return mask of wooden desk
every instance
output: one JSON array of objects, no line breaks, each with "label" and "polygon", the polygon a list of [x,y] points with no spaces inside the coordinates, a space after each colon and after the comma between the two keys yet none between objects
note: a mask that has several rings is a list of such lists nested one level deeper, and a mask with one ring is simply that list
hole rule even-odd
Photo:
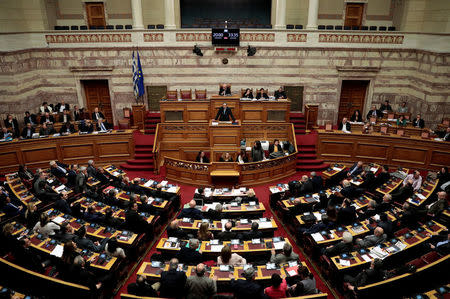
[{"label": "wooden desk", "polygon": [[211,120],[209,125],[210,147],[221,147],[219,148],[228,147],[239,147],[241,140],[241,128],[240,121],[236,119],[236,122],[222,122]]},{"label": "wooden desk", "polygon": [[356,133],[348,134],[337,131],[327,132],[323,130],[319,130],[317,151],[320,158],[328,162],[333,161],[353,161],[374,162],[384,165],[396,166],[400,165],[406,167],[431,170],[432,169],[438,170],[445,165],[450,165],[450,144],[447,142],[431,140],[413,136],[411,137],[385,136],[378,133],[366,134],[358,134]]},{"label": "wooden desk", "polygon": [[[235,225],[232,229],[233,232],[247,232],[251,230],[252,222],[256,222],[260,224],[259,231],[266,233],[270,233],[273,237],[273,233],[278,229],[278,227],[274,219],[270,219],[270,226],[264,227],[259,220],[253,220],[246,223],[241,223],[241,220],[236,221]],[[183,219],[179,219],[179,227],[192,233],[196,234],[199,228],[203,221],[201,220],[195,220],[192,222],[184,222]],[[213,221],[210,225],[210,230],[216,234],[222,231],[223,226],[221,221]]]},{"label": "wooden desk", "polygon": [[56,160],[68,164],[74,164],[87,163],[87,161],[92,159],[98,164],[104,164],[113,162],[118,163],[124,162],[134,156],[134,143],[131,129],[124,132],[119,132],[115,131],[105,134],[86,134],[84,135],[74,134],[67,136],[53,137],[23,140],[14,140],[10,142],[4,142],[0,143],[0,172],[4,172],[17,171],[19,165],[26,165],[30,168],[36,168],[41,167],[46,168],[51,160]]},{"label": "wooden desk", "polygon": [[420,206],[427,201],[430,196],[432,195],[436,188],[439,182],[439,179],[435,180],[434,180],[427,181],[429,180],[424,180],[421,187],[412,197],[407,199],[408,202],[415,206]]}]

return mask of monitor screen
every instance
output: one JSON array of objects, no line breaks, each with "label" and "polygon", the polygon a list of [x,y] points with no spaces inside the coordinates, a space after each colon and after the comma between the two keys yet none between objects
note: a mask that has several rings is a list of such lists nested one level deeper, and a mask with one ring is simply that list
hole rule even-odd
[{"label": "monitor screen", "polygon": [[240,34],[240,30],[238,29],[229,29],[225,28],[215,29],[213,27],[212,32],[212,44],[216,46],[239,46]]}]

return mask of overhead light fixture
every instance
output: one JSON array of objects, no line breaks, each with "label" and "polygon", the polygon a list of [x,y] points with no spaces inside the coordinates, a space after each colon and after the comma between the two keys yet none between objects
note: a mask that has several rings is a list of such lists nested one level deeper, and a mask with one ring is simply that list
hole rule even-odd
[{"label": "overhead light fixture", "polygon": [[203,56],[203,54],[200,48],[196,45],[195,44],[193,51],[193,53],[197,55],[198,56]]},{"label": "overhead light fixture", "polygon": [[248,45],[247,52],[247,56],[254,56],[256,53],[257,52],[255,47],[250,47],[252,46]]}]

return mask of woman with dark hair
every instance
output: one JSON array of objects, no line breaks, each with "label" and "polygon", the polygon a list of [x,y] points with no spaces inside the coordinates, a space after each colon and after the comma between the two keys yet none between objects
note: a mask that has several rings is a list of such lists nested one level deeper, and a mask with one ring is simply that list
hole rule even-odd
[{"label": "woman with dark hair", "polygon": [[105,251],[109,256],[113,257],[117,257],[126,258],[125,251],[121,248],[118,245],[117,239],[114,237],[110,239],[109,240],[105,247]]},{"label": "woman with dark hair", "polygon": [[249,161],[249,159],[247,154],[245,150],[243,149],[242,149],[236,159],[236,163],[237,162],[241,164],[250,162]]},{"label": "woman with dark hair", "polygon": [[79,255],[77,251],[76,250],[77,248],[76,244],[72,241],[68,241],[64,244],[63,248],[63,252],[61,258],[63,263],[70,266],[71,265],[72,265],[75,258],[75,257]]},{"label": "woman with dark hair", "polygon": [[245,98],[249,99],[253,99],[253,95],[251,90],[248,88],[247,88],[244,93],[242,97]]},{"label": "woman with dark hair", "polygon": [[237,266],[241,266],[246,265],[246,259],[242,257],[235,253],[232,253],[231,250],[230,246],[226,245],[222,248],[220,256],[218,256],[217,260],[217,264],[220,265],[229,265],[234,267]]},{"label": "woman with dark hair", "polygon": [[204,151],[199,151],[199,152],[196,158],[196,162],[204,163],[208,163],[210,162]]},{"label": "woman with dark hair", "polygon": [[360,122],[364,121],[362,119],[361,113],[358,109],[354,111],[350,119],[351,122]]},{"label": "woman with dark hair", "polygon": [[271,286],[266,288],[265,288],[264,292],[269,298],[273,299],[284,298],[286,297],[287,285],[286,280],[282,278],[279,274],[275,273],[271,275]]},{"label": "woman with dark hair", "polygon": [[258,90],[256,95],[256,99],[258,99],[258,100],[262,98],[263,99],[269,99],[269,97],[265,91],[264,88],[262,88]]},{"label": "woman with dark hair", "polygon": [[260,141],[255,141],[254,146],[253,146],[251,151],[252,161],[255,162],[261,161],[264,160],[265,157],[263,149]]},{"label": "woman with dark hair", "polygon": [[300,280],[300,281],[290,287],[289,286],[288,293],[292,296],[301,296],[306,295],[317,294],[318,292],[315,279],[312,273],[311,274],[306,266],[299,266],[298,270],[297,270]]}]

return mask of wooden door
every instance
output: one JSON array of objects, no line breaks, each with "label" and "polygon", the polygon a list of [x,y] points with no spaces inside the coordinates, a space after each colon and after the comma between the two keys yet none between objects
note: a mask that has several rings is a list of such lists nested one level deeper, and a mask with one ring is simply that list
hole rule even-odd
[{"label": "wooden door", "polygon": [[108,80],[88,80],[83,82],[85,91],[86,101],[86,106],[91,116],[96,106],[103,113],[108,122],[112,123],[113,121],[111,104],[109,91]]},{"label": "wooden door", "polygon": [[150,111],[159,111],[160,109],[160,100],[166,96],[167,91],[167,87],[168,86],[165,85],[161,86],[147,86],[147,94],[148,106]]},{"label": "wooden door", "polygon": [[104,4],[101,2],[95,2],[93,3],[85,3],[86,7],[87,17],[88,21],[88,25],[89,27],[94,26],[106,26],[105,16],[104,11]]},{"label": "wooden door", "polygon": [[345,21],[344,25],[347,26],[360,26],[362,25],[362,21],[364,8],[364,3],[347,3],[346,8]]},{"label": "wooden door", "polygon": [[284,89],[286,93],[288,99],[291,100],[291,111],[303,111],[303,93],[304,87],[302,86],[284,86]]},{"label": "wooden door", "polygon": [[350,118],[354,111],[358,109],[362,114],[363,112],[366,92],[369,81],[349,80],[343,80],[342,84],[339,109],[338,118],[338,124],[344,116]]}]

